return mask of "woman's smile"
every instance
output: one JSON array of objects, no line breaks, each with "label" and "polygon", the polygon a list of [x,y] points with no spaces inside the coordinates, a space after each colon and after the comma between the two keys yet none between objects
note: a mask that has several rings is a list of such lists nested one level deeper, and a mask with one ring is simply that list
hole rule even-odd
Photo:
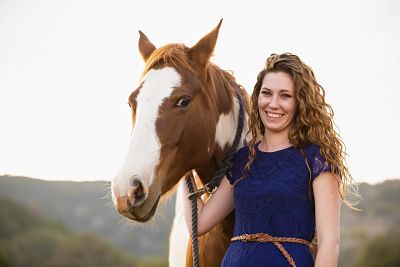
[{"label": "woman's smile", "polygon": [[285,114],[270,112],[267,111],[265,112],[268,117],[275,119],[283,117]]}]

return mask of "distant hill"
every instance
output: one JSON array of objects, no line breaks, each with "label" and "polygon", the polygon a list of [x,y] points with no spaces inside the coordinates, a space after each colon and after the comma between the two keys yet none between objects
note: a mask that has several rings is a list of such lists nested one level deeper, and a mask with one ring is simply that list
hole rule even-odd
[{"label": "distant hill", "polygon": [[40,267],[44,266],[53,267],[107,267],[111,266],[130,267],[138,266],[132,258],[128,257],[94,236],[86,234],[77,235],[68,230],[60,224],[50,222],[33,213],[21,205],[0,197],[0,262],[0,266],[5,267]]},{"label": "distant hill", "polygon": [[[359,184],[359,192],[362,198],[357,208],[363,211],[355,211],[350,209],[343,205],[341,211],[341,229],[340,266],[344,267],[357,266],[367,266],[364,264],[359,265],[355,262],[363,262],[361,258],[365,257],[366,246],[370,246],[370,243],[374,240],[379,240],[381,241],[389,235],[400,237],[400,180],[387,180],[382,183],[371,185],[364,183]],[[400,266],[400,265],[370,265],[373,266]],[[387,244],[394,243],[388,239]],[[400,252],[400,246],[395,249]],[[387,250],[391,249],[388,244]]]},{"label": "distant hill", "polygon": [[24,177],[8,176],[0,176],[0,195],[22,204],[31,210],[52,220],[60,222],[72,230],[79,232],[95,234],[119,247],[130,255],[141,259],[157,257],[167,258],[169,229],[172,225],[174,206],[174,199],[169,200],[168,206],[161,203],[154,221],[148,224],[132,225],[116,211],[109,196],[110,183],[102,181],[92,182],[50,181],[46,181]]},{"label": "distant hill", "polygon": [[[116,245],[130,255],[144,259],[155,256],[167,260],[169,231],[173,220],[175,200],[173,196],[162,208],[162,212],[158,211],[155,220],[147,225],[128,226],[126,222],[115,210],[107,196],[110,186],[108,182],[69,182],[45,181],[23,177],[0,176],[0,195],[18,202],[32,209],[37,213],[53,220],[61,222],[71,229],[81,232],[96,234]],[[340,266],[345,267],[355,266],[366,250],[364,248],[370,241],[381,237],[389,232],[400,232],[400,180],[388,180],[375,186],[364,183],[359,185],[360,193],[363,198],[358,207],[364,211],[355,211],[343,206],[341,216],[341,239]]]}]

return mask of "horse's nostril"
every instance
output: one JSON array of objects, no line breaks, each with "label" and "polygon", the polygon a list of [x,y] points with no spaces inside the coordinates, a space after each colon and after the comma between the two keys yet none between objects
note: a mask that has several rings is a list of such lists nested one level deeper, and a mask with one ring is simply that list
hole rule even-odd
[{"label": "horse's nostril", "polygon": [[139,187],[141,184],[140,180],[137,178],[135,177],[137,176],[133,176],[129,181],[129,185],[133,187]]},{"label": "horse's nostril", "polygon": [[132,178],[129,183],[131,187],[129,191],[128,197],[129,197],[132,204],[132,206],[139,206],[145,200],[146,196],[142,182],[138,179],[136,178]]},{"label": "horse's nostril", "polygon": [[142,182],[138,179],[131,179],[130,181],[130,185],[132,188],[133,189],[132,192],[134,195],[135,196],[139,195],[143,193],[143,187]]}]

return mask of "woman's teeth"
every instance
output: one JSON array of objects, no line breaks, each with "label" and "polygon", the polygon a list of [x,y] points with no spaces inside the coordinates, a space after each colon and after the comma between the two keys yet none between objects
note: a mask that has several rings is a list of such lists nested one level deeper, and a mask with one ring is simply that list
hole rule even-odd
[{"label": "woman's teeth", "polygon": [[284,116],[284,114],[275,113],[267,112],[266,111],[267,116],[273,118],[279,118]]}]

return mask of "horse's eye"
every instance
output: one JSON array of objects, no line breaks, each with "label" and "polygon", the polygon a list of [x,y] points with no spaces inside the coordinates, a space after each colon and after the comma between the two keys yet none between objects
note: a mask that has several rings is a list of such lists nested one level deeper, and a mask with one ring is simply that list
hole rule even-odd
[{"label": "horse's eye", "polygon": [[178,100],[178,101],[175,105],[175,107],[186,107],[188,106],[190,102],[190,98],[186,97],[183,97]]},{"label": "horse's eye", "polygon": [[131,108],[131,106],[130,102],[126,103],[130,106],[128,107]]}]

